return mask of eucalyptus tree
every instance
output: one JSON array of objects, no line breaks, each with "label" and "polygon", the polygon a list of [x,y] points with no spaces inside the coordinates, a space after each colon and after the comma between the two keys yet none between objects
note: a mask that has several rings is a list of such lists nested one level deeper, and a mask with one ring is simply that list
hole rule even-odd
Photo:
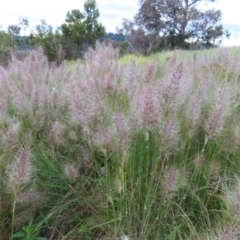
[{"label": "eucalyptus tree", "polygon": [[210,47],[219,44],[224,37],[229,37],[230,35],[228,31],[224,31],[222,24],[221,25],[222,14],[220,10],[213,9],[209,9],[208,5],[211,2],[215,2],[215,0],[139,0],[139,9],[133,21],[124,18],[122,27],[117,30],[126,34],[126,37],[135,49],[138,49],[139,35],[141,32],[142,49],[143,53],[150,49],[173,48],[190,48],[190,41],[196,45],[200,44],[206,47]]},{"label": "eucalyptus tree", "polygon": [[187,42],[191,39],[205,44],[208,46],[220,43],[223,37],[230,37],[228,31],[224,32],[223,27],[220,23],[221,22],[222,14],[220,10],[210,9],[203,10],[205,5],[211,2],[215,2],[215,0],[140,0],[139,2],[140,8],[135,17],[136,24],[141,26],[148,32],[156,36],[160,35],[165,37],[166,43],[173,47],[186,47]]}]

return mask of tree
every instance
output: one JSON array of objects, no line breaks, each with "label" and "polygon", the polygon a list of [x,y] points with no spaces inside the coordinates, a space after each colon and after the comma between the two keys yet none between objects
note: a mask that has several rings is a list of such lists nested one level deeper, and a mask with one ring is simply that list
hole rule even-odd
[{"label": "tree", "polygon": [[[128,43],[129,48],[136,52],[140,54],[146,54],[148,49],[152,47],[155,41],[155,39],[154,35],[148,33],[140,26],[136,26],[136,24],[128,19],[123,19],[122,22],[122,28],[117,28],[117,32],[120,34],[124,35],[127,43]],[[127,49],[126,45],[125,48]]]},{"label": "tree", "polygon": [[43,47],[44,52],[50,62],[55,62],[59,65],[61,63],[65,55],[65,53],[62,47],[61,42],[62,37],[60,31],[57,29],[54,33],[52,26],[47,24],[47,23],[43,18],[40,25],[39,23],[36,27],[36,33],[32,32],[30,35],[29,39],[31,43],[31,45],[35,47],[36,48],[41,47],[39,46]]},{"label": "tree", "polygon": [[[223,32],[223,27],[219,23],[221,20],[221,11],[213,9],[202,11],[199,6],[204,0],[143,0],[139,0],[140,8],[134,19],[136,25],[141,27],[145,32],[157,38],[161,37],[162,41],[164,40],[164,45],[173,48],[177,47],[181,48],[185,48],[189,46],[189,41],[200,42],[210,46],[220,42],[224,36],[229,37],[230,35],[227,31]],[[216,0],[206,0],[204,2],[213,2]]]},{"label": "tree", "polygon": [[61,25],[61,29],[63,36],[64,44],[67,48],[66,51],[69,58],[76,58],[82,55],[82,51],[86,50],[89,46],[93,46],[96,40],[101,37],[105,36],[105,28],[97,21],[100,15],[96,5],[96,0],[87,0],[84,4],[84,10],[83,14],[80,10],[76,9],[68,12],[66,16],[65,23]]},{"label": "tree", "polygon": [[7,66],[8,63],[11,58],[12,41],[12,38],[10,34],[5,32],[6,31],[0,30],[0,40],[1,38],[0,45],[0,65]]},{"label": "tree", "polygon": [[[20,35],[22,30],[25,31],[28,26],[28,20],[25,18],[21,18],[20,16],[19,20],[20,20],[18,24],[14,25],[9,25],[7,31],[7,32],[0,30],[0,65],[7,66],[10,61],[13,54],[19,59],[21,59],[26,56],[24,52],[18,51],[24,49],[25,46],[26,48],[26,37],[24,37]],[[1,29],[1,24],[0,27]]]},{"label": "tree", "polygon": [[26,38],[22,38],[20,35],[22,30],[25,31],[28,26],[29,22],[27,18],[23,18],[19,17],[19,23],[15,25],[9,25],[8,28],[8,32],[11,36],[12,38],[12,47],[14,48],[18,47],[20,49],[24,48],[24,47],[26,44]]}]

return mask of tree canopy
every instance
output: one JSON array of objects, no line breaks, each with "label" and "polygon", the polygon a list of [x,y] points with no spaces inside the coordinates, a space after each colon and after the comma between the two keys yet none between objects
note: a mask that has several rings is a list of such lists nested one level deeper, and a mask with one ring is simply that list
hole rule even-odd
[{"label": "tree canopy", "polygon": [[81,51],[86,49],[90,46],[93,46],[96,40],[101,37],[105,36],[105,30],[104,26],[100,23],[98,23],[98,19],[100,15],[95,0],[87,0],[84,4],[84,13],[77,9],[72,10],[67,13],[65,21],[61,26],[61,30],[63,35],[63,40],[67,48],[68,55],[72,55],[73,57],[77,57],[81,55]]},{"label": "tree canopy", "polygon": [[[100,14],[95,0],[85,0],[83,12],[76,8],[67,12],[65,20],[56,30],[44,20],[41,20],[41,24],[37,25],[34,31],[28,36],[22,36],[22,31],[25,31],[28,26],[28,20],[25,18],[19,18],[20,22],[16,25],[9,25],[7,32],[0,31],[1,38],[0,49],[1,57],[0,62],[6,65],[7,60],[11,54],[11,49],[19,50],[35,48],[42,46],[46,55],[51,62],[61,63],[63,59],[76,59],[83,56],[84,52],[91,46],[95,45],[96,40],[100,39],[120,48],[120,52],[123,53],[132,49],[142,54],[150,53],[164,49],[184,48],[185,49],[200,47],[210,47],[215,46],[221,42],[224,37],[230,37],[229,33],[223,29],[221,23],[222,14],[220,10],[205,8],[203,3],[207,4],[216,0],[139,0],[139,9],[133,20],[123,19],[122,27],[117,29],[118,34],[106,34],[104,26],[98,22]],[[123,42],[122,45],[118,42]]]},{"label": "tree canopy", "polygon": [[220,23],[222,15],[221,11],[213,9],[202,10],[200,6],[202,3],[213,2],[216,0],[144,0],[140,0],[139,5],[140,7],[132,22],[132,30],[129,32],[129,23],[126,29],[126,18],[123,22],[123,28],[125,32],[138,34],[141,28],[142,35],[147,42],[151,35],[151,42],[156,41],[164,47],[175,48],[185,48],[189,47],[189,43],[190,41],[203,44],[207,47],[220,43],[223,37],[230,37],[228,31],[224,32],[223,27]]}]

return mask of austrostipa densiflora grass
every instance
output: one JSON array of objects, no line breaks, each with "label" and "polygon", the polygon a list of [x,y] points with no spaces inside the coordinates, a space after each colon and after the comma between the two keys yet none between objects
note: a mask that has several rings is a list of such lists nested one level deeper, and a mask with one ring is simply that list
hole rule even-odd
[{"label": "austrostipa densiflora grass", "polygon": [[95,49],[90,49],[83,61],[79,60],[70,66],[65,62],[57,67],[48,63],[41,49],[32,52],[22,62],[14,59],[8,68],[0,68],[0,228],[1,239],[7,239],[24,233],[25,229],[30,229],[32,235],[28,238],[65,239],[228,239],[239,239],[239,177],[240,169],[239,122],[240,118],[239,103],[240,90],[239,81],[239,49],[221,48],[207,51],[189,52],[180,51],[158,54],[148,57],[126,56],[119,60],[117,49],[98,43]]}]

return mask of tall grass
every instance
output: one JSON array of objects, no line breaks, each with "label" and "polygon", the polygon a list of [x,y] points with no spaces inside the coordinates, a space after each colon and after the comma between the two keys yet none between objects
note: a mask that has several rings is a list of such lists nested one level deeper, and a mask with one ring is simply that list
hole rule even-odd
[{"label": "tall grass", "polygon": [[41,49],[34,51],[22,61],[14,59],[8,69],[0,69],[0,203],[0,239],[202,239],[238,239],[240,218],[239,196],[240,162],[240,115],[239,108],[240,84],[239,51],[221,48],[207,52],[184,53],[179,51],[147,58],[129,58],[119,59],[118,52],[109,46],[97,44],[96,49],[91,49],[86,53],[84,62],[78,61],[70,66],[66,62],[58,67],[49,64],[43,54]]}]

